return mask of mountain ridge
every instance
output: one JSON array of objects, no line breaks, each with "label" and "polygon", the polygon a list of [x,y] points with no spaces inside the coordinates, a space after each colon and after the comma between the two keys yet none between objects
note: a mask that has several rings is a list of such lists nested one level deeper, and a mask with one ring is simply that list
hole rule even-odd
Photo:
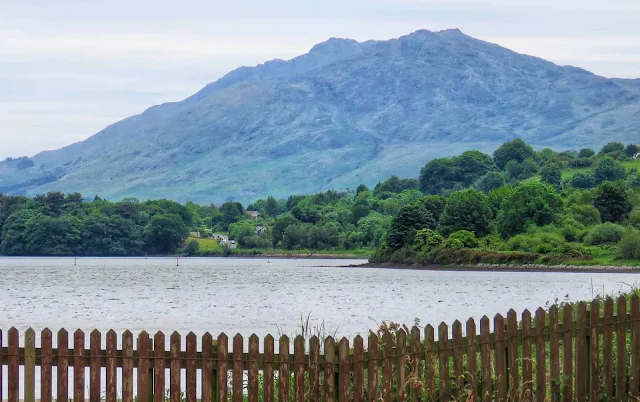
[{"label": "mountain ridge", "polygon": [[44,151],[31,158],[35,166],[20,171],[0,168],[0,192],[31,194],[53,190],[105,196],[111,198],[135,197],[143,199],[164,197],[180,201],[219,202],[228,199],[247,201],[268,195],[282,196],[370,184],[394,174],[414,177],[426,160],[476,148],[489,152],[506,140],[520,137],[538,147],[549,146],[560,149],[598,146],[611,139],[629,142],[640,133],[640,80],[607,79],[576,67],[560,66],[536,57],[523,55],[452,29],[438,32],[422,30],[392,40],[358,42],[350,39],[332,38],[315,46],[307,53],[287,61],[273,60],[254,67],[239,67],[184,100],[149,107],[142,113],[114,123],[88,139],[54,151]]}]

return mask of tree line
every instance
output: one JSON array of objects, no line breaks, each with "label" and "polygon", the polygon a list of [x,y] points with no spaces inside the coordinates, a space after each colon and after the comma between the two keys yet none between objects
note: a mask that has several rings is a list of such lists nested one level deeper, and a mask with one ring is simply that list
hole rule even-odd
[{"label": "tree line", "polygon": [[640,226],[638,204],[640,180],[637,170],[625,166],[632,164],[639,150],[636,145],[608,144],[597,153],[591,149],[557,152],[548,148],[537,152],[521,139],[504,143],[492,155],[470,150],[454,157],[430,160],[421,170],[418,179],[393,176],[370,189],[365,184],[343,192],[329,191],[311,195],[260,199],[247,206],[231,201],[218,205],[180,204],[169,200],[141,201],[130,199],[114,202],[96,197],[86,200],[79,194],[48,193],[32,197],[0,195],[0,253],[7,255],[69,255],[124,256],[179,253],[194,255],[216,254],[221,251],[203,250],[200,239],[190,237],[208,238],[218,234],[233,240],[244,249],[370,250],[375,260],[436,261],[443,255],[483,255],[480,251],[502,258],[512,252],[519,252],[531,258],[551,255],[561,258],[597,258],[614,253],[623,244],[631,244]]}]

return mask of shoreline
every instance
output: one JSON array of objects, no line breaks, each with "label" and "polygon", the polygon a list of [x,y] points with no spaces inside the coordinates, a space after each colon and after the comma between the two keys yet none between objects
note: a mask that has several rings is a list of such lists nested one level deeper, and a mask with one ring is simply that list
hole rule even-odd
[{"label": "shoreline", "polygon": [[464,272],[523,272],[542,273],[546,272],[571,273],[636,273],[640,274],[640,266],[585,266],[563,265],[548,265],[536,264],[514,265],[483,264],[471,265],[432,265],[397,263],[364,263],[366,264],[340,266],[351,268],[371,268],[386,269],[435,271]]}]

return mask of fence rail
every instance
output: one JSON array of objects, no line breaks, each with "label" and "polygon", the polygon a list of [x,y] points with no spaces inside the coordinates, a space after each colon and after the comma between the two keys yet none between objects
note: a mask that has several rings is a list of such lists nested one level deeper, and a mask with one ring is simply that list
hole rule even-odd
[{"label": "fence rail", "polygon": [[[161,331],[152,336],[143,331],[135,338],[129,330],[119,336],[112,330],[104,335],[94,330],[87,337],[81,330],[70,335],[65,329],[58,332],[54,343],[53,333],[47,328],[40,333],[40,347],[36,349],[36,332],[30,329],[24,333],[24,347],[19,346],[20,334],[14,327],[0,336],[0,366],[0,371],[7,369],[7,398],[9,402],[19,402],[21,384],[25,402],[35,401],[37,384],[41,401],[84,401],[86,385],[90,402],[108,401],[170,402],[257,401],[452,401],[557,401],[636,400],[640,395],[640,299],[634,295],[628,304],[626,297],[573,305],[536,310],[535,315],[526,310],[519,316],[512,310],[504,317],[498,314],[493,320],[493,331],[488,317],[482,317],[478,327],[472,318],[464,324],[456,320],[450,328],[444,323],[437,327],[387,330],[370,334],[367,341],[358,335],[354,340],[297,336],[292,342],[286,335],[277,340],[269,335],[262,339],[254,335],[246,339],[239,334],[230,339],[224,333],[215,338],[208,333],[203,335],[198,349],[198,337],[190,332],[185,338],[185,350],[181,334],[173,333],[167,338]],[[40,380],[36,385],[36,368],[39,368]],[[4,390],[0,383],[0,400]]]}]

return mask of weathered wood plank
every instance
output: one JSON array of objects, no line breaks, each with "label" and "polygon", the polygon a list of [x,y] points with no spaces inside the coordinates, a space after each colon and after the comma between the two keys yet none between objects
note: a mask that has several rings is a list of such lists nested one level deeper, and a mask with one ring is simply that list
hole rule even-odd
[{"label": "weathered wood plank", "polygon": [[407,358],[406,353],[406,332],[401,328],[396,331],[396,353],[397,357],[396,361],[397,387],[397,399],[399,402],[403,402],[407,400],[407,390],[406,367]]},{"label": "weathered wood plank", "polygon": [[456,392],[455,393],[456,399],[460,399],[464,391],[463,355],[462,325],[460,321],[456,320],[453,325],[452,329],[453,349],[453,365],[456,388]]},{"label": "weathered wood plank", "polygon": [[546,402],[546,389],[547,385],[546,378],[546,352],[545,329],[545,311],[541,308],[536,310],[535,318],[536,340],[536,389],[535,393],[537,402]]},{"label": "weathered wood plank", "polygon": [[186,378],[186,394],[185,392],[186,402],[196,402],[197,385],[196,368],[197,346],[197,337],[195,333],[191,332],[186,335],[186,357],[187,357],[185,374]]},{"label": "weathered wood plank", "polygon": [[15,328],[11,328],[8,332],[8,402],[19,402],[19,385],[20,381],[19,376],[19,361],[18,357],[19,349],[19,331]]},{"label": "weathered wood plank", "polygon": [[84,402],[85,398],[85,361],[84,357],[85,345],[85,335],[83,331],[77,330],[74,334],[74,402]]},{"label": "weathered wood plank", "polygon": [[383,384],[383,402],[391,402],[393,393],[392,387],[393,377],[393,339],[392,335],[390,331],[386,331],[383,335],[383,379],[382,377]]},{"label": "weathered wood plank", "polygon": [[482,383],[481,391],[482,393],[481,400],[485,402],[489,402],[493,400],[491,386],[492,379],[491,376],[491,356],[490,333],[491,332],[490,325],[490,321],[487,316],[483,316],[480,321],[481,347]]},{"label": "weathered wood plank", "polygon": [[586,366],[587,362],[586,351],[586,339],[587,335],[586,322],[586,304],[583,302],[579,302],[577,309],[576,336],[576,374],[575,378],[576,386],[575,395],[577,400],[584,401],[587,399],[586,386]]},{"label": "weathered wood plank", "polygon": [[633,294],[631,302],[631,322],[632,350],[631,357],[632,355],[631,368],[630,394],[632,398],[636,398],[640,397],[640,298],[637,294]]},{"label": "weathered wood plank", "polygon": [[[90,335],[90,352],[91,356],[89,380],[90,384],[90,402],[101,402],[101,365],[102,367],[101,333],[97,330],[93,330]],[[140,400],[140,402],[145,402],[147,401]]]},{"label": "weathered wood plank", "polygon": [[35,340],[35,331],[30,327],[25,333],[25,353],[24,376],[24,402],[35,402],[35,369],[36,363]]},{"label": "weathered wood plank", "polygon": [[233,358],[234,362],[233,367],[232,398],[233,402],[242,402],[243,398],[243,389],[244,375],[242,363],[243,354],[244,342],[242,335],[236,334],[233,339]]},{"label": "weathered wood plank", "polygon": [[532,317],[529,310],[525,310],[522,314],[522,367],[523,365],[522,374],[523,386],[522,399],[526,402],[533,402],[533,372],[532,357],[533,359],[532,350],[532,339],[533,335],[532,330]]},{"label": "weathered wood plank", "polygon": [[138,359],[137,380],[137,396],[138,402],[151,402],[147,391],[149,383],[152,379],[149,378],[148,366],[150,362],[149,359],[151,352],[149,349],[149,336],[147,332],[143,331],[138,335],[137,342]]},{"label": "weathered wood plank", "polygon": [[320,356],[320,345],[319,340],[317,336],[312,336],[309,342],[309,372],[310,398],[309,396],[310,402],[319,402],[320,398],[319,356]]},{"label": "weathered wood plank", "polygon": [[[57,339],[57,401],[69,401],[68,392],[68,360],[69,350],[68,333],[65,329],[58,330]],[[115,402],[115,398],[113,401],[108,400],[107,402]]]},{"label": "weathered wood plank", "polygon": [[[201,385],[201,402],[213,402],[214,395],[214,383],[217,379],[213,375],[214,368],[213,357],[213,336],[207,331],[202,337],[202,362]],[[153,401],[156,402],[163,402],[161,401]]]},{"label": "weathered wood plank", "polygon": [[360,402],[364,401],[364,339],[359,335],[354,338],[354,387],[353,400],[356,402]]},{"label": "weathered wood plank", "polygon": [[627,342],[627,302],[625,296],[620,296],[617,305],[616,328],[616,354],[617,358],[616,379],[616,399],[620,401],[626,402],[627,398],[627,372],[626,368],[627,364],[626,346]]},{"label": "weathered wood plank", "polygon": [[553,305],[550,309],[549,314],[550,356],[551,369],[550,372],[550,384],[551,398],[552,402],[558,402],[560,399],[560,386],[561,382],[560,373],[560,348],[558,328],[558,311],[557,306]]},{"label": "weathered wood plank", "polygon": [[563,364],[564,386],[564,402],[573,402],[573,355],[574,351],[573,348],[574,342],[573,313],[573,309],[572,305],[568,304],[564,306],[564,321],[563,328],[564,332],[563,351],[564,357]]},{"label": "weathered wood plank", "polygon": [[170,402],[181,402],[181,366],[180,362],[181,342],[181,335],[177,332],[173,332],[170,337],[170,353],[171,357],[170,362],[170,377],[169,384]]},{"label": "weathered wood plank", "polygon": [[279,379],[279,402],[288,402],[290,394],[290,376],[289,357],[290,341],[288,336],[284,335],[279,338],[279,356],[280,360],[278,381]]},{"label": "weathered wood plank", "polygon": [[[339,363],[339,402],[349,402],[349,377],[350,373],[349,360],[349,343],[348,339],[343,337],[339,343],[338,355]],[[302,400],[304,399],[296,399],[295,401]]]},{"label": "weathered wood plank", "polygon": [[274,339],[271,335],[267,335],[264,340],[264,358],[265,364],[264,371],[264,402],[273,402],[274,398],[274,366],[275,362],[274,355]]},{"label": "weathered wood plank", "polygon": [[41,333],[41,352],[42,356],[41,373],[41,389],[40,394],[41,402],[52,402],[52,398],[53,394],[52,389],[52,363],[53,359],[52,348],[53,344],[52,333],[47,327]]},{"label": "weathered wood plank", "polygon": [[613,300],[610,298],[606,298],[604,305],[603,349],[603,361],[602,372],[603,390],[605,398],[612,398],[614,394],[613,391],[613,387],[614,381],[612,364],[613,354],[613,314],[614,316],[613,307]]},{"label": "weathered wood plank", "polygon": [[600,310],[600,304],[598,300],[594,300],[591,304],[590,315],[590,360],[590,372],[591,376],[590,381],[590,400],[594,401],[598,400],[600,393],[600,371],[601,365],[599,359],[599,335],[598,326]]},{"label": "weathered wood plank", "polygon": [[[166,339],[163,332],[157,332],[154,336],[154,402],[165,402],[165,393],[166,389],[165,384],[165,345]],[[203,390],[203,396],[204,394],[204,388]]]},{"label": "weathered wood plank", "polygon": [[506,350],[505,345],[505,336],[504,331],[505,325],[503,316],[499,314],[494,317],[494,330],[495,340],[494,347],[495,369],[495,376],[497,392],[497,402],[506,402],[508,393],[508,380],[506,366],[506,358],[505,354]]},{"label": "weathered wood plank", "polygon": [[335,388],[335,364],[336,360],[335,351],[335,343],[334,338],[330,336],[325,339],[325,365],[324,382],[325,380],[324,389],[324,396],[323,400],[327,402],[334,402],[336,389]]},{"label": "weathered wood plank", "polygon": [[508,311],[507,317],[508,339],[508,354],[507,358],[508,366],[507,374],[509,381],[509,389],[510,401],[519,402],[521,394],[520,383],[520,374],[519,365],[520,361],[518,352],[521,342],[519,336],[518,320],[516,311],[512,309]]},{"label": "weathered wood plank", "polygon": [[435,401],[436,389],[435,381],[436,373],[437,348],[435,342],[435,330],[431,325],[427,325],[424,330],[425,344],[425,363],[424,382],[426,389],[426,394],[431,400]]},{"label": "weathered wood plank", "polygon": [[[217,399],[218,402],[226,402],[228,398],[228,336],[222,332],[217,339],[217,385],[216,385],[218,394]],[[273,352],[273,344],[271,350]]]},{"label": "weathered wood plank", "polygon": [[[439,359],[438,366],[439,364],[440,392],[440,402],[448,402],[451,398],[450,393],[449,350],[444,347],[439,349],[438,353]],[[438,328],[438,341],[440,345],[446,345],[448,341],[448,327],[445,323],[441,323]]]},{"label": "weathered wood plank", "polygon": [[411,331],[411,375],[412,379],[411,384],[411,402],[417,402],[418,397],[421,393],[421,356],[420,329],[414,326]]},{"label": "weathered wood plank", "polygon": [[377,335],[371,332],[368,339],[368,356],[369,358],[367,367],[368,393],[368,400],[371,402],[378,401],[378,363],[377,359],[378,353],[379,339]]},{"label": "weathered wood plank", "polygon": [[[249,339],[249,359],[250,361],[248,375],[248,396],[249,402],[258,402],[259,396],[258,370],[259,352],[259,340],[258,335],[252,334]],[[303,355],[304,353],[304,344],[303,346]]]},{"label": "weathered wood plank", "polygon": [[305,371],[306,359],[304,338],[298,334],[294,341],[294,381],[295,401],[304,401],[305,397]]}]

